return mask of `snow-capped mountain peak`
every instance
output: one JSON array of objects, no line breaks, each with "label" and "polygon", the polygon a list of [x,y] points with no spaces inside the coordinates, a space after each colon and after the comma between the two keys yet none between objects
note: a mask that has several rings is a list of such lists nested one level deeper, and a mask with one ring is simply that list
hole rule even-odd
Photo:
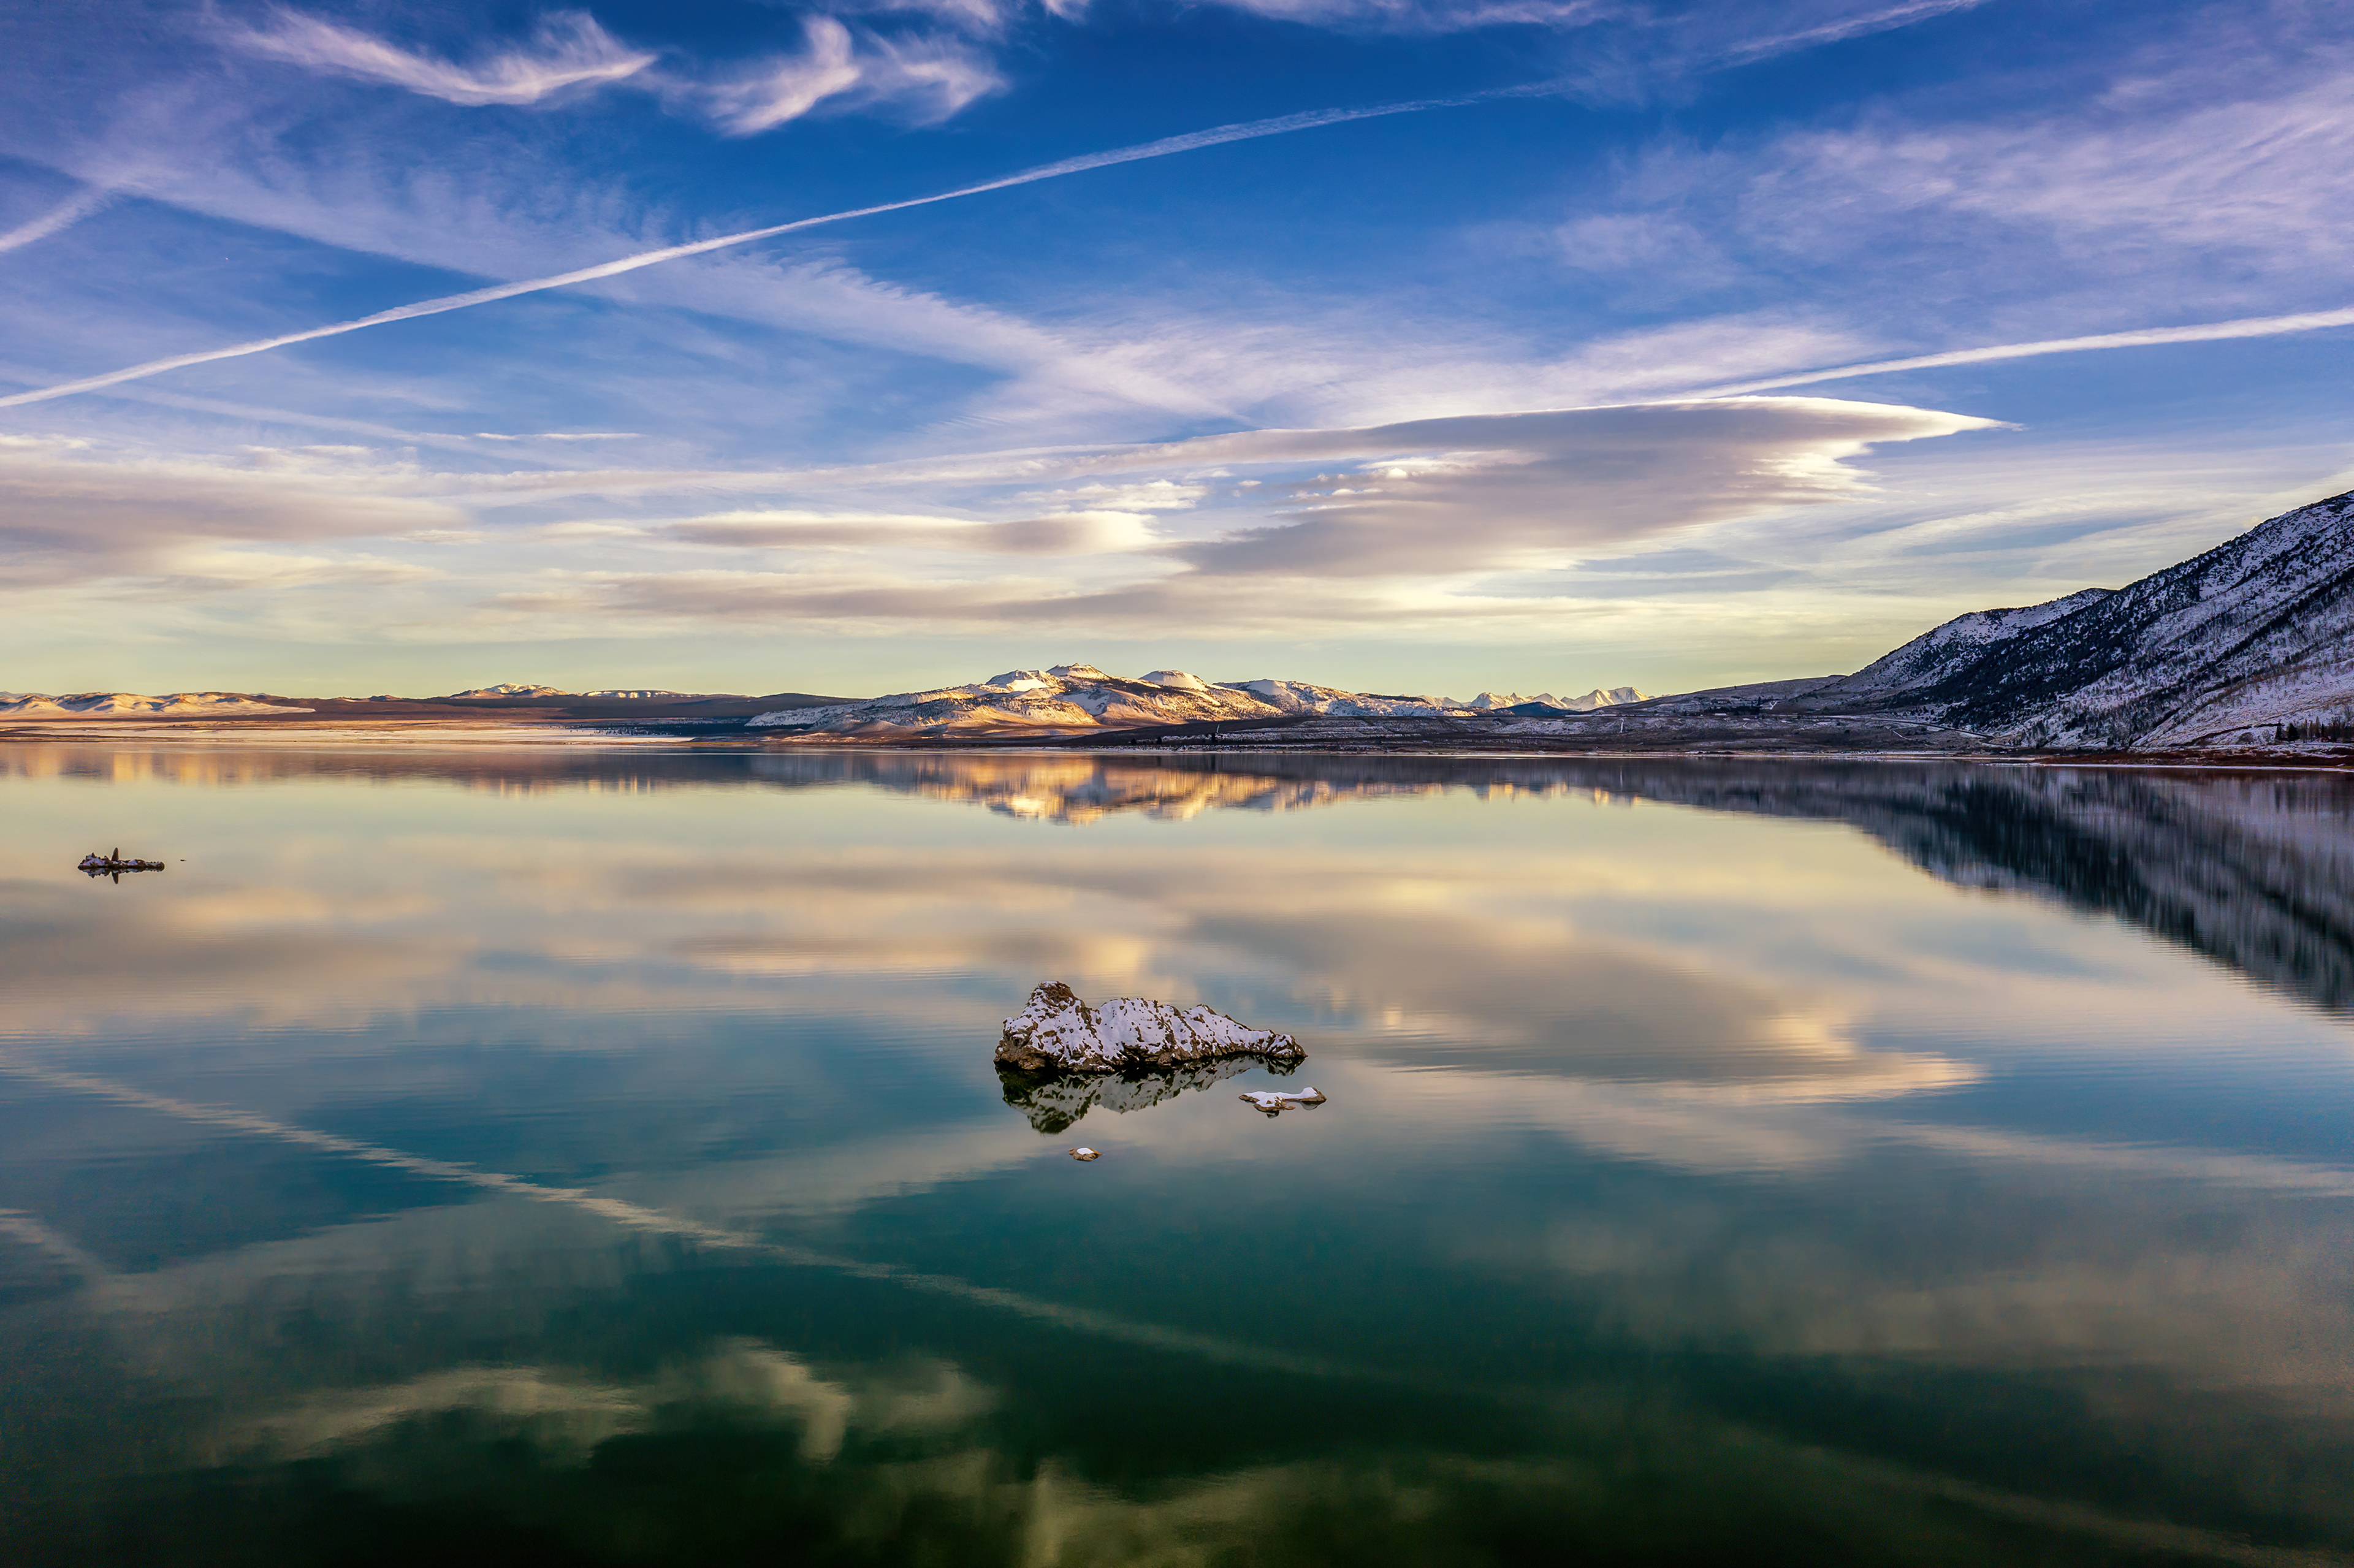
[{"label": "snow-capped mountain peak", "polygon": [[[880,739],[1015,734],[1066,735],[1095,729],[1117,729],[1307,715],[1367,718],[1463,715],[1487,712],[1440,697],[1357,693],[1301,681],[1269,677],[1214,683],[1182,671],[1161,669],[1136,679],[1111,675],[1089,663],[1009,671],[980,683],[887,695],[869,701],[775,712],[753,719],[750,726],[819,737],[854,736]],[[1559,705],[1569,708],[1636,698],[1632,688],[1617,688],[1624,697],[1596,692],[1594,704],[1575,698]]]}]

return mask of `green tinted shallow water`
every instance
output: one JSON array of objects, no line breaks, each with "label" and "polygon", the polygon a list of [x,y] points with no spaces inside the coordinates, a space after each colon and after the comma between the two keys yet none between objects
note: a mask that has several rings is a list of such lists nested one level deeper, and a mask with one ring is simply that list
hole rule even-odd
[{"label": "green tinted shallow water", "polygon": [[[1881,766],[676,755],[641,751],[341,752],[15,746],[0,768],[0,1547],[12,1563],[818,1563],[1066,1564],[2354,1562],[2354,791],[2334,779]],[[989,1062],[999,1023],[1038,981],[1212,1005],[1308,1044],[1298,1074],[1114,1086],[1122,1109],[1009,1089]],[[93,883],[72,862],[117,844],[169,870]],[[1310,1084],[1330,1103],[1267,1119],[1235,1092]]]}]

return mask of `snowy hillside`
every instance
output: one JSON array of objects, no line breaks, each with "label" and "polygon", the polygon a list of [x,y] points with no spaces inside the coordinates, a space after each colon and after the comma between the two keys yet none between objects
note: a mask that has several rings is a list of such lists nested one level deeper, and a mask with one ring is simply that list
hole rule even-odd
[{"label": "snowy hillside", "polygon": [[0,716],[16,720],[134,717],[155,718],[226,718],[312,712],[310,708],[257,701],[244,694],[209,692],[149,695],[123,693],[90,693],[58,695],[29,694],[0,704]]},{"label": "snowy hillside", "polygon": [[1365,717],[1436,716],[1469,711],[1442,697],[1359,694],[1303,682],[1271,678],[1214,683],[1184,672],[1163,669],[1133,678],[1113,676],[1090,664],[1065,664],[1043,670],[1015,670],[981,683],[896,694],[863,702],[779,711],[753,719],[751,726],[819,736],[891,737],[1070,734],[1084,731],[1300,716]]},{"label": "snowy hillside", "polygon": [[2354,721],[2354,494],[2349,493],[2274,518],[2209,552],[2112,592],[2090,590],[2046,605],[1962,617],[1903,647],[1856,675],[1823,685],[1784,708],[1865,709],[1917,714],[2027,746],[2150,748],[2273,740],[2280,725]]},{"label": "snowy hillside", "polygon": [[580,697],[622,699],[681,698],[698,694],[652,689],[626,689],[573,692],[541,684],[502,683],[452,694],[448,700],[470,700]]},{"label": "snowy hillside", "polygon": [[1596,691],[1580,699],[1527,698],[1484,694],[1470,705],[1443,697],[1356,693],[1299,681],[1267,678],[1214,683],[1184,672],[1162,669],[1134,678],[1117,677],[1085,663],[1008,672],[982,683],[889,695],[867,701],[778,711],[755,717],[750,726],[818,736],[891,737],[1068,734],[1091,730],[1292,717],[1359,718],[1471,716],[1533,701],[1572,712],[1642,700],[1632,686]]},{"label": "snowy hillside", "polygon": [[2029,607],[1976,611],[1956,618],[1884,656],[1839,683],[1838,694],[1845,698],[1912,690],[1943,680],[1979,658],[1988,646],[2079,610],[2108,596],[2111,589],[2087,588],[2057,599]]}]

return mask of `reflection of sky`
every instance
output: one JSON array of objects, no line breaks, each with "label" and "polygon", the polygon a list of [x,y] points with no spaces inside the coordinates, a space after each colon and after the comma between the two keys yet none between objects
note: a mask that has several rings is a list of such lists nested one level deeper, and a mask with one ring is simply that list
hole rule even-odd
[{"label": "reflection of sky", "polygon": [[[1837,1447],[1862,1440],[1775,1380],[1831,1379],[1859,1431],[1909,1409],[1986,1437],[2023,1380],[2060,1404],[2041,1443],[2124,1443],[2190,1499],[2181,1524],[2237,1518],[2259,1460],[2202,1450],[2189,1415],[2229,1422],[2264,1465],[2353,1435],[2341,1277],[2354,1173],[2341,1128],[2354,1074],[2344,1027],[2121,923],[1929,878],[1853,829],[1564,792],[1325,791],[1326,810],[1111,811],[1075,833],[992,804],[1000,758],[925,792],[769,787],[739,775],[623,789],[642,762],[536,791],[462,788],[419,775],[35,767],[17,754],[0,859],[0,980],[10,1000],[0,1101],[0,1280],[140,1370],[109,1399],[197,1398],[207,1451],[329,1452],[390,1440],[427,1409],[553,1431],[551,1453],[705,1422],[713,1378],[769,1387],[803,1458],[857,1452],[860,1424],[998,1457],[1011,1420],[1066,1467],[1131,1474],[1041,1368],[1095,1357],[1156,1409],[1217,1398],[1173,1389],[1204,1356],[1244,1386],[1274,1357],[1325,1371],[1293,1416],[1255,1415],[1254,1464],[1323,1464],[1320,1427],[1355,1378],[1511,1401],[1624,1380],[1612,1357],[1704,1355],[1709,1408]],[[1256,1074],[1044,1139],[1004,1101],[988,1057],[999,1021],[1049,977],[1081,991],[1202,1001],[1301,1036],[1327,1107],[1268,1122],[1233,1102]],[[117,843],[173,863],[118,887],[69,871],[85,847]],[[1922,1439],[1913,1462],[1955,1484],[2036,1491]],[[2329,1534],[2347,1522],[2293,1473],[2268,1505]],[[940,1422],[857,1414],[871,1393],[945,1400]],[[1249,1455],[1137,1459],[1193,1487]],[[1079,1138],[1108,1152],[1089,1168],[1059,1158]]]}]

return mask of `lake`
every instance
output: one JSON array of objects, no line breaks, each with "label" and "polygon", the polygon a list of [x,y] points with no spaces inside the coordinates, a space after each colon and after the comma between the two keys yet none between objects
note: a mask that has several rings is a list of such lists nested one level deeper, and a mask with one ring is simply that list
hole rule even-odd
[{"label": "lake", "polygon": [[[56,744],[0,748],[0,1545],[11,1564],[836,1563],[978,1565],[2337,1563],[2354,1561],[2354,790],[2344,776],[1880,763],[674,751],[655,747],[284,749]],[[1306,1063],[1036,1086],[993,1069],[1000,1025],[1039,982],[1209,1006],[1300,1038]],[[117,846],[168,869],[92,880],[74,862]],[[1328,1103],[1266,1117],[1239,1092],[1312,1085]]]}]

